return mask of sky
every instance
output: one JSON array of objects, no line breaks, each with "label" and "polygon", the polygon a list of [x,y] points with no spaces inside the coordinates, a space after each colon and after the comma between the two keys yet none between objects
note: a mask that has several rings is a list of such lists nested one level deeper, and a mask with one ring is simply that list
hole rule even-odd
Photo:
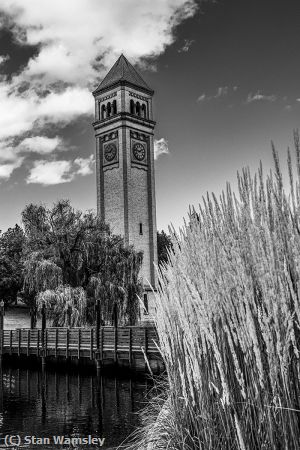
[{"label": "sky", "polygon": [[262,160],[266,171],[272,166],[271,145],[272,139],[284,164],[287,146],[293,147],[293,130],[299,128],[300,106],[300,0],[225,0],[200,2],[195,0],[64,0],[1,0],[0,7],[0,231],[21,223],[21,211],[28,203],[43,203],[51,206],[57,199],[68,198],[74,207],[83,210],[96,208],[96,185],[94,160],[95,144],[93,128],[94,99],[91,93],[122,52],[137,68],[149,86],[154,89],[156,178],[157,228],[167,230],[169,225],[180,227],[187,216],[189,205],[198,205],[207,191],[220,194],[228,180],[235,186],[236,172],[248,164],[254,171]]}]

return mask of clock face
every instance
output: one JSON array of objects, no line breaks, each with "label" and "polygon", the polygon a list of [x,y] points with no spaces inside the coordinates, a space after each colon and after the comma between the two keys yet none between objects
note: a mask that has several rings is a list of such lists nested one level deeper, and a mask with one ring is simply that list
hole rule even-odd
[{"label": "clock face", "polygon": [[115,144],[114,143],[110,143],[106,145],[104,149],[104,156],[107,162],[112,162],[115,158],[117,154],[117,148]]},{"label": "clock face", "polygon": [[146,153],[145,145],[144,145],[141,143],[135,143],[133,146],[133,154],[135,158],[139,161],[143,161],[145,159]]}]

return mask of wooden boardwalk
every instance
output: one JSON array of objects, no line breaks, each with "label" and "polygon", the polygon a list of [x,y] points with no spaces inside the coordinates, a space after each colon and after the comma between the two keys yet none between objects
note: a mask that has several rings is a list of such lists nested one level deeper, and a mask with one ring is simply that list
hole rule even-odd
[{"label": "wooden boardwalk", "polygon": [[136,370],[142,370],[158,372],[163,369],[161,357],[157,347],[158,339],[155,327],[112,327],[104,326],[97,330],[93,328],[61,328],[29,329],[3,330],[0,334],[0,351],[1,355],[30,356],[35,356],[42,359],[44,365],[47,359],[86,360],[95,361],[99,370],[103,365],[118,364]]}]

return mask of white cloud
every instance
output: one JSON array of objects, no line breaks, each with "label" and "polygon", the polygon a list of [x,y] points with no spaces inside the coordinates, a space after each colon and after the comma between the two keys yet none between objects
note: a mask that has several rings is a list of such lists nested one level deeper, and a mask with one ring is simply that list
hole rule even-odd
[{"label": "white cloud", "polygon": [[70,161],[49,161],[42,160],[38,161],[35,161],[34,166],[31,170],[29,175],[27,179],[27,183],[32,183],[46,185],[54,185],[69,182],[73,179],[73,175],[74,174],[70,173],[72,165]]},{"label": "white cloud", "polygon": [[20,167],[23,161],[23,158],[19,158],[15,160],[15,161],[7,163],[2,163],[0,160],[0,180],[5,180],[9,178],[12,174],[14,170]]},{"label": "white cloud", "polygon": [[[215,95],[211,95],[209,96],[205,93],[201,94],[197,99],[197,102],[203,102],[217,99],[226,97],[228,95],[229,91],[230,88],[227,86],[222,86],[217,88],[217,91]],[[231,90],[236,91],[235,87],[234,86]]]},{"label": "white cloud", "polygon": [[40,184],[45,186],[54,185],[71,182],[77,175],[85,176],[90,174],[93,172],[94,158],[92,154],[89,158],[77,158],[73,161],[63,160],[51,161],[43,160],[35,161],[33,167],[30,171],[26,181],[29,184]]},{"label": "white cloud", "polygon": [[195,41],[195,40],[184,39],[184,44],[178,51],[178,53],[184,52],[188,52],[190,48]]},{"label": "white cloud", "polygon": [[40,154],[40,155],[44,154],[48,154],[58,149],[64,149],[62,139],[58,136],[53,138],[49,138],[44,136],[35,136],[33,137],[25,138],[18,146],[21,151],[28,152],[34,152]]},{"label": "white cloud", "polygon": [[268,95],[262,94],[258,91],[257,93],[253,95],[252,93],[248,94],[248,96],[246,102],[247,104],[258,101],[267,101],[272,102],[276,101],[277,97],[274,95]]},{"label": "white cloud", "polygon": [[[122,51],[133,61],[137,61],[142,57],[159,55],[174,40],[173,31],[174,27],[183,20],[195,13],[197,7],[195,0],[126,0],[119,2],[113,2],[109,0],[73,0],[70,9],[70,3],[59,0],[44,1],[42,8],[40,0],[1,0],[0,9],[6,14],[11,17],[16,26],[15,30],[16,36],[19,41],[41,46],[39,54],[31,60],[23,74],[28,78],[41,76],[44,82],[50,83],[56,80],[61,80],[86,86],[105,71],[115,60]],[[98,57],[102,57],[101,64],[95,67],[95,62]]]},{"label": "white cloud", "polygon": [[157,159],[163,154],[169,154],[168,142],[164,139],[166,138],[162,138],[158,140],[155,140],[154,143],[154,158]]},{"label": "white cloud", "polygon": [[0,55],[0,65],[7,61],[9,58],[9,56],[7,55]]},{"label": "white cloud", "polygon": [[88,158],[77,158],[74,160],[74,164],[78,166],[77,173],[79,175],[85,176],[90,174],[93,173],[94,157],[94,155],[90,155],[90,157]]},{"label": "white cloud", "polygon": [[32,130],[37,120],[40,126],[50,123],[60,126],[70,122],[76,119],[81,115],[92,114],[94,106],[91,93],[86,89],[75,87],[69,87],[62,92],[53,92],[44,97],[40,97],[35,93],[27,92],[22,95],[18,95],[15,91],[11,92],[8,85],[0,85],[0,140],[11,138]]},{"label": "white cloud", "polygon": [[228,93],[228,87],[226,86],[224,87],[219,87],[215,96],[214,97],[214,98],[218,98],[226,96]]},{"label": "white cloud", "polygon": [[[9,81],[4,78],[0,79],[0,158],[2,153],[1,147],[6,148],[5,153],[9,154],[16,138],[20,139],[26,133],[27,152],[39,146],[41,155],[50,152],[52,143],[36,139],[37,128],[42,135],[45,127],[54,125],[58,134],[60,128],[84,115],[92,115],[94,106],[91,91],[93,89],[122,52],[134,63],[145,62],[145,57],[150,59],[150,65],[174,40],[174,28],[181,22],[195,13],[198,1],[194,0],[123,0],[119,3],[108,0],[74,0],[70,2],[58,0],[44,1],[41,8],[41,0],[1,0],[0,9],[1,16],[0,29],[8,25],[19,43],[38,46],[38,54],[30,59],[26,67]],[[50,184],[55,177],[47,179],[46,170],[53,171],[56,163],[58,171],[57,180],[68,180],[68,166],[62,162],[37,161],[27,181],[34,182],[44,179]],[[88,164],[78,170],[84,172],[90,170]],[[184,52],[193,42],[187,40]],[[5,61],[6,56],[0,56],[0,64]],[[20,157],[15,156],[14,163],[21,161]],[[5,174],[9,173],[10,169],[6,167]],[[21,150],[16,147],[16,154]]]},{"label": "white cloud", "polygon": [[206,100],[206,98],[207,98],[205,93],[203,93],[203,94],[199,96],[197,100],[198,102],[202,102]]}]

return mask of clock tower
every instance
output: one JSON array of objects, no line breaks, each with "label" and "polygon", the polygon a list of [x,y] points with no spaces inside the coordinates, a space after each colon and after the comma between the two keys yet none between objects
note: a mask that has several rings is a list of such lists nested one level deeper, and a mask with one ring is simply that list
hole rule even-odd
[{"label": "clock tower", "polygon": [[[151,286],[155,289],[157,283],[154,263],[157,263],[157,238],[154,163],[154,141],[153,137],[155,122],[153,121],[152,104],[153,91],[122,54],[94,92],[95,102],[95,119],[94,126],[96,141],[97,204],[97,210],[102,219],[110,225],[111,232],[123,236],[126,244],[133,245],[137,251],[143,251],[143,262],[141,273],[144,285],[144,294],[143,298],[146,309],[151,313],[153,306],[153,300]],[[143,312],[142,317],[146,318]]]}]

